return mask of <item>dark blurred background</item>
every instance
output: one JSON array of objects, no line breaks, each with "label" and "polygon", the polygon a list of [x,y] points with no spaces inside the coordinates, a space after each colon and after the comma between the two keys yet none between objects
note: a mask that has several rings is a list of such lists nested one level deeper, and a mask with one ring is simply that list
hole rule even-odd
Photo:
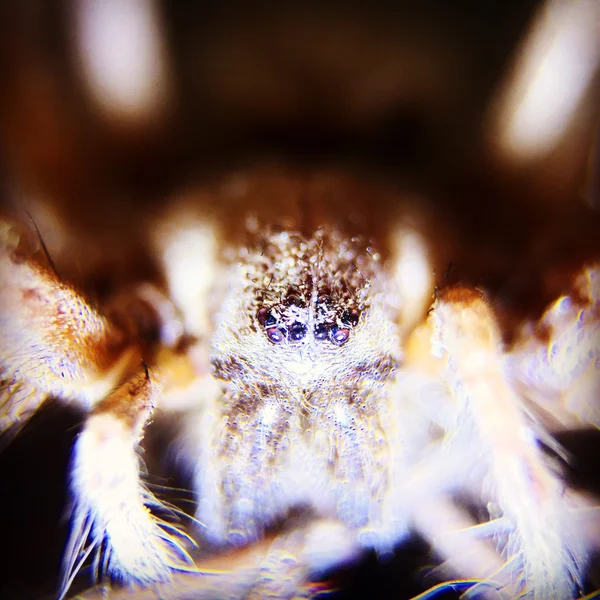
[{"label": "dark blurred background", "polygon": [[[541,267],[548,256],[596,253],[599,195],[598,110],[598,50],[574,42],[591,37],[586,22],[599,23],[597,3],[576,0],[569,4],[582,13],[570,20],[561,11],[567,3],[534,0],[490,1],[475,0],[403,2],[286,2],[230,1],[176,2],[75,0],[67,1],[24,0],[0,3],[0,177],[4,202],[25,204],[52,247],[54,222],[70,223],[68,252],[93,255],[95,268],[109,275],[139,250],[137,220],[181,187],[254,162],[280,160],[306,167],[331,164],[376,174],[400,188],[426,196],[468,238],[476,238],[507,255],[506,264],[517,264],[543,230],[547,246],[531,269]],[[0,454],[2,536],[9,553],[0,565],[0,597],[42,597],[53,589],[64,538],[65,470],[69,448],[81,418],[53,405],[36,418],[14,444]],[[557,77],[570,90],[586,79],[573,105],[567,105],[568,123],[544,148],[526,152],[527,142],[513,148],[501,142],[511,123],[501,107],[509,103],[516,66],[529,50],[527,34],[546,17],[551,37],[574,21],[573,54],[556,70]],[[416,539],[383,584],[375,562],[349,577],[359,596],[366,595],[375,580],[398,599],[420,590],[419,568],[429,560]],[[556,94],[551,90],[538,106],[540,115]]]},{"label": "dark blurred background", "polygon": [[[191,174],[265,156],[286,156],[300,161],[329,159],[355,161],[431,187],[489,172],[491,165],[489,131],[485,117],[498,98],[524,36],[543,3],[533,0],[506,2],[465,0],[449,3],[427,0],[418,3],[298,2],[273,3],[252,1],[200,2],[96,2],[89,0],[51,3],[29,0],[3,4],[0,10],[0,53],[3,94],[0,100],[3,163],[7,170],[69,206],[75,216],[93,213],[92,203],[120,202],[137,195],[159,198]],[[569,178],[579,177],[592,138],[597,82],[591,83],[578,109],[580,150]],[[582,69],[577,55],[568,69]]]},{"label": "dark blurred background", "polygon": [[[139,217],[183,185],[265,159],[287,160],[302,165],[333,163],[354,169],[371,170],[404,189],[426,195],[465,238],[474,236],[519,258],[535,231],[589,220],[575,213],[574,204],[598,204],[598,167],[592,168],[591,148],[598,137],[599,85],[598,4],[593,0],[539,2],[535,0],[386,3],[290,1],[278,4],[253,1],[200,2],[67,0],[56,2],[25,0],[0,6],[0,164],[11,196],[26,204],[52,249],[57,228],[51,217],[70,223],[66,255],[84,251],[97,272],[118,273],[124,255],[136,256],[136,227]],[[522,125],[515,115],[521,87],[533,86],[538,93]],[[542,56],[528,39],[531,29],[543,24]],[[130,248],[123,252],[119,242],[130,237]],[[521,62],[530,55],[536,57],[532,67]],[[574,99],[562,101],[564,92],[573,90]]]}]

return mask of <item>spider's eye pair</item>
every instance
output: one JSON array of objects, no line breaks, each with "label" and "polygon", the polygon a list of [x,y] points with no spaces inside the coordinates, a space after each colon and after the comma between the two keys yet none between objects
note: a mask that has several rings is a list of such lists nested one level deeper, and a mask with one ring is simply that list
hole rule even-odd
[{"label": "spider's eye pair", "polygon": [[279,343],[283,341],[287,335],[287,331],[285,327],[280,326],[276,326],[277,320],[270,309],[263,307],[258,310],[256,317],[259,323],[262,327],[266,328],[265,331],[268,339],[273,343]]},{"label": "spider's eye pair", "polygon": [[307,328],[303,323],[295,322],[286,327],[282,324],[277,325],[277,320],[274,316],[271,311],[263,307],[257,312],[257,318],[260,324],[266,328],[265,332],[269,340],[273,343],[277,344],[288,338],[292,341],[299,341],[303,339],[307,332]]},{"label": "spider's eye pair", "polygon": [[289,328],[281,325],[276,327],[270,327],[266,330],[266,334],[269,340],[273,343],[281,343],[286,337],[293,341],[299,341],[303,339],[307,333],[307,329],[305,325],[296,321]]},{"label": "spider's eye pair", "polygon": [[350,328],[355,327],[359,319],[359,313],[358,309],[354,308],[344,311],[340,318],[343,327],[338,327],[334,324],[330,323],[321,323],[316,326],[314,331],[315,339],[322,341],[327,339],[336,345],[340,346],[346,343],[350,336]]},{"label": "spider's eye pair", "polygon": [[344,344],[349,339],[350,331],[346,328],[339,328],[332,324],[323,323],[316,326],[314,332],[315,339],[321,341],[329,339],[334,344],[340,346]]}]

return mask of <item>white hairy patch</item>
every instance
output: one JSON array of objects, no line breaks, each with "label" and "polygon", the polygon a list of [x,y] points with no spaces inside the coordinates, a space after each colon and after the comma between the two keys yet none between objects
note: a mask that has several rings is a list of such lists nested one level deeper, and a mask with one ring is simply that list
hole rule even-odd
[{"label": "white hairy patch", "polygon": [[147,505],[159,504],[150,492],[144,488],[139,478],[139,462],[131,432],[120,419],[107,413],[89,417],[82,433],[78,437],[74,450],[71,486],[73,497],[70,540],[64,559],[64,577],[62,587],[62,597],[87,556],[93,552],[105,551],[104,564],[116,575],[142,582],[163,581],[170,577],[172,569],[185,561],[187,555],[174,536],[174,528],[163,529],[161,522],[151,514]]}]

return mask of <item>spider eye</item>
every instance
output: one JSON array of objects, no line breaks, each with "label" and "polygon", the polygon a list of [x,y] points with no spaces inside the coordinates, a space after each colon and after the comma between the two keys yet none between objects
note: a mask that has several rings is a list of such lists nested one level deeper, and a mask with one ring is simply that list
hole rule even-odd
[{"label": "spider eye", "polygon": [[257,313],[257,320],[259,321],[260,325],[264,327],[268,327],[274,325],[276,321],[275,317],[274,317],[269,309],[264,307],[259,309]]},{"label": "spider eye", "polygon": [[345,328],[340,329],[336,328],[332,328],[330,332],[330,341],[336,345],[340,346],[346,343],[349,338],[350,334],[349,330]]},{"label": "spider eye", "polygon": [[353,308],[345,311],[344,312],[341,317],[341,320],[344,325],[352,326],[353,327],[357,325],[359,318],[360,314],[357,308]]},{"label": "spider eye", "polygon": [[319,296],[317,303],[318,305],[331,306],[332,302],[332,300],[330,296],[326,294]]},{"label": "spider eye", "polygon": [[306,334],[307,330],[306,326],[303,323],[295,322],[289,329],[289,333],[290,339],[294,341],[298,341],[304,338]]},{"label": "spider eye", "polygon": [[315,326],[314,331],[314,336],[316,340],[327,340],[329,333],[329,325],[322,323]]},{"label": "spider eye", "polygon": [[293,306],[302,307],[304,304],[302,300],[298,295],[292,293],[287,296],[286,300],[286,304],[289,306]]},{"label": "spider eye", "polygon": [[266,334],[268,338],[271,342],[276,344],[282,342],[286,335],[286,329],[279,327],[271,327],[266,330]]}]

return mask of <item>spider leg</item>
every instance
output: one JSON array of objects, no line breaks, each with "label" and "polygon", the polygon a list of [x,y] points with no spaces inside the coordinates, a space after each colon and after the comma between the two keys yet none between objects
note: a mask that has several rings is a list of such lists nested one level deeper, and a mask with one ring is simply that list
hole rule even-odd
[{"label": "spider leg", "polygon": [[[389,495],[397,516],[400,507],[404,507],[408,522],[429,544],[443,564],[426,576],[426,580],[448,581],[468,577],[472,586],[478,581],[490,581],[488,591],[502,588],[511,583],[504,569],[504,560],[488,542],[489,530],[494,534],[497,529],[496,521],[481,535],[481,526],[474,535],[477,523],[470,514],[457,504],[453,493],[458,492],[464,481],[464,457],[461,453],[450,452],[443,436],[443,427],[448,425],[455,413],[447,408],[453,402],[448,396],[446,386],[429,372],[427,363],[436,359],[425,356],[422,348],[414,348],[416,340],[411,338],[407,344],[407,364],[389,391],[396,411],[391,421],[395,426],[388,425],[388,435],[392,441],[396,438],[393,454],[396,458],[404,456],[411,468],[396,474]],[[421,337],[422,331],[415,331],[416,337]]]},{"label": "spider leg", "polygon": [[98,399],[107,394],[140,359],[138,349],[131,345],[125,335],[108,321],[71,286],[61,281],[57,273],[40,259],[27,242],[27,234],[17,225],[0,218],[0,432],[4,444],[8,442],[49,397],[59,398],[87,409]]},{"label": "spider leg", "polygon": [[500,334],[492,309],[479,291],[462,288],[448,288],[438,294],[429,318],[433,327],[432,352],[441,358],[440,374],[447,384],[450,396],[456,405],[457,417],[454,429],[449,432],[448,449],[466,458],[463,477],[466,482],[473,481],[479,466],[485,494],[495,501],[487,505],[493,517],[502,517],[506,527],[504,534],[498,537],[503,554],[513,564],[513,575],[523,594],[536,598],[572,598],[578,585],[582,564],[582,554],[563,493],[564,485],[543,455],[538,438],[527,420],[522,401],[509,380]]},{"label": "spider leg", "polygon": [[538,323],[524,325],[509,357],[512,373],[521,393],[536,405],[546,417],[549,427],[573,429],[591,425],[600,428],[600,264],[593,264],[585,267],[576,275],[567,294],[560,297],[549,306]]},{"label": "spider leg", "polygon": [[151,416],[161,391],[161,386],[147,370],[143,374],[135,376],[98,403],[87,419],[74,447],[71,483],[73,502],[70,537],[64,558],[61,597],[65,595],[74,577],[88,554],[104,546],[108,555],[106,562],[111,575],[125,581],[145,583],[169,580],[172,569],[183,568],[191,563],[185,547],[187,536],[150,512],[149,507],[160,507],[160,503],[142,483],[139,476],[140,464],[136,449],[143,435],[143,430]]},{"label": "spider leg", "polygon": [[[147,373],[127,379],[139,366],[142,352],[151,350],[148,335],[156,333],[161,342],[166,337],[176,342],[179,335],[176,316],[162,295],[147,286],[126,301],[117,298],[109,308],[113,319],[108,319],[97,310],[72,286],[62,281],[54,268],[35,252],[22,229],[8,221],[0,220],[0,389],[0,429],[5,444],[50,396],[91,411],[75,444],[71,485],[73,497],[71,535],[65,555],[61,597],[65,594],[74,577],[89,555],[96,551],[104,552],[105,561],[96,561],[96,569],[102,564],[114,575],[126,580],[149,581],[168,578],[172,566],[185,564],[188,559],[183,546],[184,535],[150,513],[148,506],[159,506],[158,500],[140,483],[136,446],[160,392],[158,382]],[[132,305],[138,309],[128,320],[126,314]],[[125,380],[116,390],[115,385]]]},{"label": "spider leg", "polygon": [[338,522],[326,520],[317,520],[299,528],[284,532],[273,538],[268,538],[235,551],[198,560],[194,571],[174,572],[172,580],[149,587],[138,584],[126,587],[114,587],[98,586],[77,596],[72,600],[151,600],[159,597],[174,600],[241,600],[251,598],[311,598],[320,593],[327,593],[331,587],[328,582],[312,583],[307,581],[309,574],[324,567],[344,560],[351,561],[357,557],[357,549],[351,532]]}]

